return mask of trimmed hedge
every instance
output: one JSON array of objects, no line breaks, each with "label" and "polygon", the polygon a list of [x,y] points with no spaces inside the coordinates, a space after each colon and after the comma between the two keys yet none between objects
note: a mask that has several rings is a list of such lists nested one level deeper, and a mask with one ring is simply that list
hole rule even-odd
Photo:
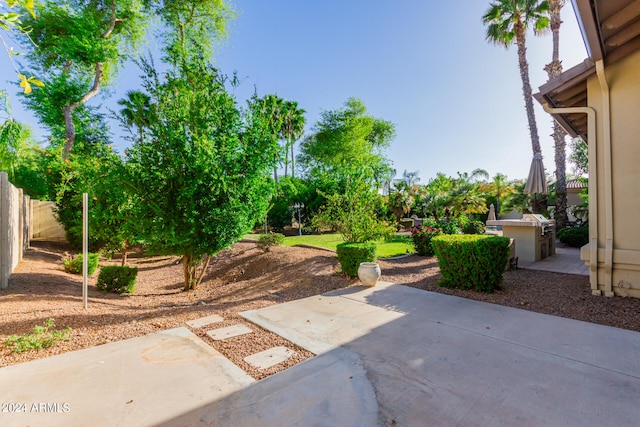
[{"label": "trimmed hedge", "polygon": [[[63,260],[64,268],[67,272],[74,274],[82,274],[83,255],[79,254],[74,257],[70,259]],[[100,253],[88,253],[88,275],[92,275],[98,267]]]},{"label": "trimmed hedge", "polygon": [[585,245],[589,242],[589,226],[581,226],[577,227],[564,228],[558,232],[558,237],[561,242],[569,246],[574,247],[581,247]]},{"label": "trimmed hedge", "polygon": [[358,269],[361,262],[375,262],[377,247],[374,242],[360,243],[346,242],[337,245],[336,252],[343,272],[352,277],[357,277],[358,273]]},{"label": "trimmed hedge", "polygon": [[106,266],[101,269],[96,285],[96,288],[102,291],[122,294],[123,293],[134,293],[138,269],[125,266]]},{"label": "trimmed hedge", "polygon": [[491,292],[501,287],[504,269],[509,257],[509,249],[510,239],[506,237],[483,235],[443,235],[432,238],[432,242],[439,265],[442,277],[439,285],[444,287],[464,289],[472,289],[484,292]]}]

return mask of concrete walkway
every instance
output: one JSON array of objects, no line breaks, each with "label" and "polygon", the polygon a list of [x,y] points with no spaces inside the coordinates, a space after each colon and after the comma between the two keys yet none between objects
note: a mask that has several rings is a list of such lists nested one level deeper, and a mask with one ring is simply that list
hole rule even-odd
[{"label": "concrete walkway", "polygon": [[520,261],[518,265],[519,268],[547,271],[588,276],[589,274],[589,267],[580,258],[580,249],[565,246],[561,244],[557,245],[555,254],[536,262],[524,262]]},{"label": "concrete walkway", "polygon": [[[356,287],[243,313],[245,317],[319,355],[257,383],[188,331],[182,328],[0,369],[0,402],[25,403],[26,413],[0,413],[0,426],[95,426],[106,425],[149,426],[525,426],[635,426],[640,418],[640,357],[640,333],[627,331],[380,282],[375,288]],[[50,411],[34,412],[32,404],[48,404]]]}]

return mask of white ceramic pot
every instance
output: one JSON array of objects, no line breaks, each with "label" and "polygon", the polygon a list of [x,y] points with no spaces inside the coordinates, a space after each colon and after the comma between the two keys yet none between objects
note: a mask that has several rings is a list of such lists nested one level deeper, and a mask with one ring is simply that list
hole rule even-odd
[{"label": "white ceramic pot", "polygon": [[359,264],[358,272],[358,276],[362,284],[362,285],[371,287],[376,284],[381,275],[381,271],[378,263],[372,262],[363,262]]}]

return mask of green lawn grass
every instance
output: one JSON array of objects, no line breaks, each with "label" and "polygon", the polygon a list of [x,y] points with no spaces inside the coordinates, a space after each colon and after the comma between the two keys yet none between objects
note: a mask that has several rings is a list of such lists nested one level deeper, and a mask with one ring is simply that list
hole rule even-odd
[{"label": "green lawn grass", "polygon": [[[307,235],[286,237],[284,241],[284,246],[292,246],[302,244],[317,246],[333,250],[336,250],[337,245],[344,242],[339,234],[323,234],[321,235]],[[402,236],[394,236],[391,241],[378,240],[377,245],[377,254],[378,258],[386,258],[398,256],[413,252],[414,248],[409,238]],[[244,237],[258,240],[259,234],[249,234]]]}]

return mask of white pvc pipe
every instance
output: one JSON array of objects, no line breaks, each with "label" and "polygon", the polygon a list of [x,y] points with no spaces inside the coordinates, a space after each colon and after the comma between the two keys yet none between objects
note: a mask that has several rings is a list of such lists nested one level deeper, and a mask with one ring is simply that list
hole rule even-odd
[{"label": "white pvc pipe", "polygon": [[610,113],[611,107],[609,86],[605,76],[603,60],[600,60],[595,62],[596,71],[602,95],[603,112],[602,116],[603,134],[603,162],[605,213],[605,291],[605,296],[614,296],[612,288],[613,245],[613,225],[612,192],[612,172],[611,149],[611,117]]}]

